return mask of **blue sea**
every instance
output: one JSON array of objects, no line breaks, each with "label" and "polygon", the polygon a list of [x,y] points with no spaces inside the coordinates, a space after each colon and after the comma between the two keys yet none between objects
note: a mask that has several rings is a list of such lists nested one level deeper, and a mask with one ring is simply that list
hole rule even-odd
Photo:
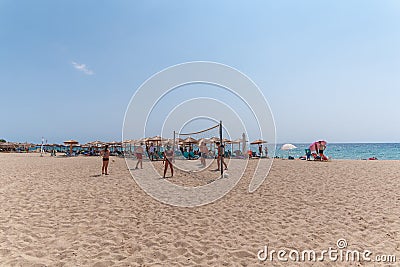
[{"label": "blue sea", "polygon": [[[333,159],[367,159],[372,157],[376,157],[380,160],[400,160],[400,143],[328,143],[324,154]],[[298,158],[301,156],[305,155],[305,151],[309,146],[311,144],[306,144],[292,143],[298,148],[288,151],[290,152],[279,149],[284,144],[278,144],[276,147],[276,156],[283,158],[287,158],[288,154],[293,157]],[[257,146],[251,146],[252,151],[258,151]],[[273,145],[268,144],[269,151],[273,151]]]}]

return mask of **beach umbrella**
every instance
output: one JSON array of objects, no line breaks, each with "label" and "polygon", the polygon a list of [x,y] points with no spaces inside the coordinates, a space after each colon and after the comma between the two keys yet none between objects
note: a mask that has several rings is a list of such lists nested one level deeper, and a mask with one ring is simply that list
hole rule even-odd
[{"label": "beach umbrella", "polygon": [[148,138],[143,138],[139,140],[139,141],[143,143],[148,144],[148,142],[149,142],[151,138],[150,138],[146,137]]},{"label": "beach umbrella", "polygon": [[189,137],[183,140],[184,145],[185,144],[195,144],[199,142],[195,139],[191,137]]},{"label": "beach umbrella", "polygon": [[15,145],[18,149],[23,148],[21,149],[26,150],[30,148],[30,147],[34,147],[35,146],[34,144],[25,142],[26,143],[15,143]]},{"label": "beach umbrella", "polygon": [[154,142],[156,143],[156,147],[159,147],[160,145],[159,143],[164,141],[167,139],[160,137],[162,136],[153,136],[155,137],[148,138],[147,142]]},{"label": "beach umbrella", "polygon": [[297,148],[295,145],[291,144],[284,144],[283,146],[282,144],[281,150],[291,150]]},{"label": "beach umbrella", "polygon": [[14,143],[8,142],[4,142],[0,143],[0,148],[7,149],[14,149],[16,145]]},{"label": "beach umbrella", "polygon": [[90,142],[85,145],[87,145],[96,147],[100,147],[104,145],[106,143],[98,140],[96,140],[91,142]]},{"label": "beach umbrella", "polygon": [[232,145],[237,144],[238,144],[238,151],[240,151],[240,143],[244,140],[240,138],[239,138],[235,140],[232,140],[228,142],[227,143],[231,145],[232,152],[236,151],[234,150],[234,146]]},{"label": "beach umbrella", "polygon": [[228,142],[228,143],[235,144],[239,144],[243,141],[240,137],[239,139],[233,140]]},{"label": "beach umbrella", "polygon": [[133,146],[137,145],[136,146],[141,144],[142,143],[141,140],[128,140],[130,141],[129,144],[131,145],[135,145]]},{"label": "beach umbrella", "polygon": [[119,146],[122,150],[122,142],[113,141],[111,142],[106,143],[111,147],[113,152],[115,152]]},{"label": "beach umbrella", "polygon": [[258,139],[250,143],[252,145],[258,144],[259,145],[260,144],[267,143],[267,141],[260,139]]},{"label": "beach umbrella", "polygon": [[324,140],[318,140],[320,141],[316,141],[312,143],[309,147],[309,149],[312,151],[316,151],[317,153],[319,149],[319,145],[320,143],[325,146],[327,145],[327,142]]},{"label": "beach umbrella", "polygon": [[223,143],[227,143],[231,142],[231,140],[224,138],[222,140]]},{"label": "beach umbrella", "polygon": [[127,139],[129,140],[125,140],[122,142],[123,146],[123,150],[126,151],[128,150],[128,145],[129,147],[129,151],[132,152],[132,144],[133,146],[138,145],[140,145],[140,140]]},{"label": "beach umbrella", "polygon": [[192,148],[193,146],[193,144],[197,144],[198,142],[199,141],[191,137],[187,137],[189,138],[184,139],[182,142],[183,147],[186,147],[187,144],[189,148]]},{"label": "beach umbrella", "polygon": [[167,145],[172,146],[174,142],[173,139],[169,139],[171,138],[167,139],[166,138],[163,142],[162,140],[162,145],[165,146],[169,146]]},{"label": "beach umbrella", "polygon": [[202,143],[207,144],[211,143],[209,139],[205,138],[202,138],[198,140],[198,143],[201,144]]},{"label": "beach umbrella", "polygon": [[183,139],[181,138],[175,137],[175,144],[173,144],[175,148],[175,145],[181,145],[183,141]]},{"label": "beach umbrella", "polygon": [[289,157],[289,151],[293,149],[298,148],[292,144],[284,144],[283,146],[282,144],[281,150],[287,150],[288,152],[288,159]]},{"label": "beach umbrella", "polygon": [[167,139],[160,137],[162,136],[155,136],[147,139],[149,140],[147,141],[156,142],[161,142],[166,140]]},{"label": "beach umbrella", "polygon": [[211,137],[209,140],[210,143],[213,143],[220,142],[220,138],[216,137]]},{"label": "beach umbrella", "polygon": [[119,146],[123,143],[122,142],[112,141],[113,142],[109,142],[108,145],[115,146]]},{"label": "beach umbrella", "polygon": [[64,141],[64,144],[69,145],[70,145],[70,155],[72,155],[72,149],[73,145],[79,144],[79,142],[75,140],[67,140],[69,141]]}]

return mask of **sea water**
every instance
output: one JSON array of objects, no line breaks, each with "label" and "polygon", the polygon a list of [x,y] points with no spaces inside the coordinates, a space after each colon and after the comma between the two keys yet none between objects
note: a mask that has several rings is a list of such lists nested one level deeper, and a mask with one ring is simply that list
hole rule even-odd
[{"label": "sea water", "polygon": [[[400,143],[328,143],[325,150],[324,154],[333,159],[366,159],[370,158],[375,157],[381,160],[400,160]],[[298,158],[305,155],[305,151],[311,144],[305,144],[293,143],[297,148],[287,151],[279,149],[284,145],[279,143],[276,147],[275,155],[281,158],[288,158],[288,154],[289,155],[295,158]],[[268,149],[272,152],[274,147],[273,145],[268,144]],[[258,152],[258,146],[251,146],[251,149]]]},{"label": "sea water", "polygon": [[[375,157],[381,160],[400,160],[400,143],[328,143],[324,154],[333,159],[366,159]],[[272,156],[273,151],[275,148],[275,156],[282,158],[288,158],[289,155],[295,158],[298,158],[305,155],[305,150],[311,145],[304,143],[293,143],[297,148],[287,151],[280,149],[283,144],[279,144],[275,146],[272,144],[267,144],[269,152],[269,156]],[[258,145],[251,145],[250,149],[258,154]],[[30,151],[34,151],[40,149],[40,145],[30,149]],[[61,152],[69,151],[69,147],[62,147]],[[230,145],[226,145],[226,151],[231,149]],[[79,148],[74,147],[72,150],[76,152]],[[263,146],[263,154],[264,152],[265,143]],[[59,146],[56,150],[60,151]],[[233,149],[237,149],[236,145]]]}]

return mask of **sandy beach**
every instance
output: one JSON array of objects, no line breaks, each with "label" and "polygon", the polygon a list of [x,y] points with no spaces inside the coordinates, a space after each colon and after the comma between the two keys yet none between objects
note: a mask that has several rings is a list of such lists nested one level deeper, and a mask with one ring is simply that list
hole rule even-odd
[{"label": "sandy beach", "polygon": [[[296,160],[275,160],[268,177],[258,190],[248,194],[249,176],[247,172],[256,165],[257,160],[251,160],[244,176],[232,191],[216,202],[203,206],[192,208],[173,207],[156,201],[141,190],[131,176],[124,158],[111,158],[109,176],[101,176],[101,159],[97,157],[54,158],[48,155],[41,157],[37,154],[4,154],[0,155],[0,266],[257,266],[299,266],[297,262],[260,261],[256,254],[267,245],[269,249],[323,250],[332,247],[337,248],[337,239],[345,239],[348,244],[347,249],[358,250],[370,250],[375,255],[397,255],[398,265],[400,261],[400,161],[356,161],[308,162]],[[322,262],[302,262],[307,266],[398,266],[363,261],[345,263],[326,259]],[[178,184],[184,173],[178,171],[174,180]],[[149,168],[149,162],[144,162],[144,168]]]}]

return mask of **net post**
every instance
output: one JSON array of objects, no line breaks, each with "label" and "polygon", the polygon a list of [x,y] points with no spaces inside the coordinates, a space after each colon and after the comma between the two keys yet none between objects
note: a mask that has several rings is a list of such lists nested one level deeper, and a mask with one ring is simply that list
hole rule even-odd
[{"label": "net post", "polygon": [[[173,152],[175,157],[175,145],[176,139],[175,140],[176,133],[174,129],[173,134]],[[175,162],[175,158],[174,156],[173,158],[173,162]]]},{"label": "net post", "polygon": [[[223,152],[221,148],[221,154],[222,155],[217,155],[220,156],[220,166],[221,178],[223,178],[223,157],[224,155],[222,153],[224,153],[224,150]],[[220,145],[221,147],[223,143],[222,142],[222,121],[220,121],[219,129],[220,141]],[[219,151],[220,151],[219,147],[218,150]]]},{"label": "net post", "polygon": [[176,133],[177,132],[173,131],[173,150],[175,153],[175,143],[176,139],[175,138]]}]

